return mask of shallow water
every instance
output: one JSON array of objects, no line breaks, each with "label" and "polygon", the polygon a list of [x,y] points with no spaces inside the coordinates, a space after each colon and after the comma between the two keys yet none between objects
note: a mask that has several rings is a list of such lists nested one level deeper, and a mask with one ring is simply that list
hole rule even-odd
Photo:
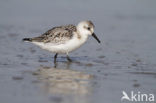
[{"label": "shallow water", "polygon": [[[156,94],[156,44],[155,46],[156,40],[155,30],[156,24],[156,9],[155,5],[156,1],[137,0],[110,0],[108,1],[104,0],[92,1],[94,0],[76,1],[65,0],[61,2],[54,0],[37,0],[39,1],[31,0],[24,1],[18,0],[0,0],[0,76],[0,102],[5,103],[73,103],[121,103],[122,91],[129,93],[132,91],[150,94],[151,93]],[[100,45],[91,36],[85,45],[84,45],[76,51],[70,53],[70,57],[74,62],[70,63],[66,60],[65,55],[59,55],[57,64],[53,63],[53,54],[43,50],[32,44],[21,42],[22,38],[37,36],[54,26],[71,23],[76,24],[80,21],[88,19],[92,20],[95,25],[95,32],[102,42]]]}]

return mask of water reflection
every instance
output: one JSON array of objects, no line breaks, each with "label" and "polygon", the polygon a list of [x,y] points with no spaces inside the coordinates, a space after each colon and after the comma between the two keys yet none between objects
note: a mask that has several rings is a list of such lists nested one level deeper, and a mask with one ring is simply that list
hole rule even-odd
[{"label": "water reflection", "polygon": [[[44,85],[42,85],[42,87],[46,92],[54,94],[78,94],[82,95],[89,94],[90,90],[89,84],[90,80],[92,77],[93,76],[79,71],[69,69],[65,69],[57,68],[56,67],[58,64],[56,64],[55,67],[48,67],[43,66],[39,68],[37,72],[34,72],[37,74],[38,78],[38,79],[42,81]],[[70,63],[67,63],[66,66],[66,68],[68,68],[70,67]]]}]

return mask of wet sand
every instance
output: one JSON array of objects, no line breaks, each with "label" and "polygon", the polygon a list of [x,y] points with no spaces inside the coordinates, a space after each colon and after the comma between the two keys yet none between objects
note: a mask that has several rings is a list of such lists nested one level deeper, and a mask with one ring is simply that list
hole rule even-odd
[{"label": "wet sand", "polygon": [[[155,1],[150,1],[142,0],[138,1],[134,0],[105,1],[101,0],[95,1],[77,1],[75,2],[67,0],[63,2],[45,0],[36,2],[35,0],[20,1],[16,0],[12,1],[8,0],[0,0],[0,62],[0,102],[3,103],[121,103],[122,91],[129,93],[132,91],[150,94],[151,93],[156,94],[156,44],[156,37],[155,33],[156,21],[156,12]],[[75,24],[82,20],[86,20],[87,19],[92,20],[95,25],[95,32],[102,42],[100,45],[91,36],[85,45],[70,54],[71,59],[75,62],[70,63],[66,60],[65,55],[59,55],[56,65],[53,62],[54,58],[52,53],[42,50],[38,47],[30,43],[23,43],[21,38],[38,36],[54,26],[65,24],[73,23]]]}]

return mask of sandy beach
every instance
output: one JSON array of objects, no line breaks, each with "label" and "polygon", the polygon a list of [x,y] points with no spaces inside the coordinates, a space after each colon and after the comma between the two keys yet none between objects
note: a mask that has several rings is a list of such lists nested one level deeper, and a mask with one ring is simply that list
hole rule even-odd
[{"label": "sandy beach", "polygon": [[[75,1],[67,0],[61,1],[53,0],[28,0],[24,1],[16,0],[0,0],[0,102],[3,103],[133,103],[130,101],[121,101],[121,97],[123,96],[122,91],[125,91],[128,95],[132,90],[136,93],[140,92],[143,93],[156,95],[156,28],[156,1],[152,0],[151,1],[143,0],[99,0],[84,0]],[[76,24],[82,20],[92,20],[95,25],[95,32],[101,41],[99,45],[96,40],[91,37],[88,40],[81,48],[69,54],[73,62],[68,62],[65,55],[59,55],[56,65],[53,63],[54,57],[53,59],[54,54],[44,50],[30,43],[21,42],[24,37],[31,37],[38,36],[55,26],[70,24]],[[141,103],[146,103],[146,101],[142,101]]]}]

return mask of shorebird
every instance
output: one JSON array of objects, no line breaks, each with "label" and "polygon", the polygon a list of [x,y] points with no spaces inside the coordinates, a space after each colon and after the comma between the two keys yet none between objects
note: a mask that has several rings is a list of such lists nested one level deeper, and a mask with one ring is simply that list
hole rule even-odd
[{"label": "shorebird", "polygon": [[80,21],[77,26],[70,24],[68,25],[55,27],[49,30],[43,34],[37,37],[29,38],[24,38],[23,41],[31,42],[32,43],[42,48],[43,49],[47,50],[51,52],[56,53],[54,57],[54,61],[55,63],[58,55],[59,54],[66,54],[68,62],[69,61],[73,61],[69,58],[68,53],[72,51],[73,51],[78,48],[87,41],[89,35],[93,36],[98,42],[99,44],[100,42],[100,41],[96,35],[95,36],[94,29],[94,24],[90,21]]}]

